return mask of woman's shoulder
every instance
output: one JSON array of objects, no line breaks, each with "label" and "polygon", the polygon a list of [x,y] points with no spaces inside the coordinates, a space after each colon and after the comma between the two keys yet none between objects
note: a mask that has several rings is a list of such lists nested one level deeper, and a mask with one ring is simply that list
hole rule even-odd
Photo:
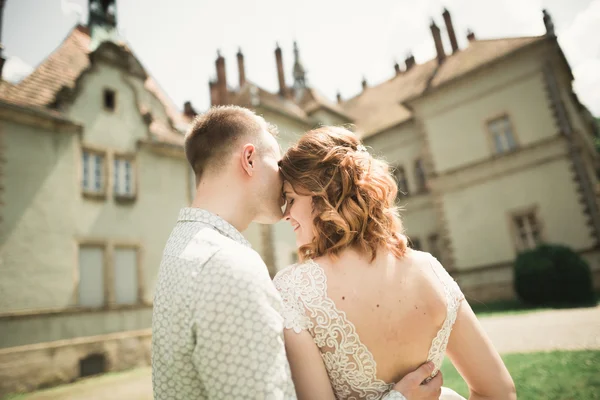
[{"label": "woman's shoulder", "polygon": [[279,292],[294,292],[306,294],[310,293],[314,295],[315,290],[325,286],[326,278],[322,268],[312,260],[290,265],[284,268],[277,273],[273,280],[275,286]]}]

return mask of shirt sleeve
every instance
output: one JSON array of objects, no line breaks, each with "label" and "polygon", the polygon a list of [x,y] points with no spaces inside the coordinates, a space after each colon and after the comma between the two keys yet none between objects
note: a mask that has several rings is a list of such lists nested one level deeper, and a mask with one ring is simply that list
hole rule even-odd
[{"label": "shirt sleeve", "polygon": [[202,285],[205,290],[195,312],[194,325],[194,332],[196,339],[193,355],[193,363],[210,399],[226,398],[231,399],[295,399],[296,397],[283,340],[283,322],[279,312],[281,300],[274,288],[267,272],[266,267],[259,257],[242,257],[219,251],[210,261],[210,271],[203,275],[203,279],[210,280]]}]

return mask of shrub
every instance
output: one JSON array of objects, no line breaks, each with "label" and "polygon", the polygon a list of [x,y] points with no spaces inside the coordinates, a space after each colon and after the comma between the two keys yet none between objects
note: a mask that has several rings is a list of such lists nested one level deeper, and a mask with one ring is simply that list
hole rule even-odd
[{"label": "shrub", "polygon": [[549,245],[545,244],[519,254],[514,265],[514,283],[516,293],[523,302],[538,306],[577,306],[595,304],[595,298],[590,267],[581,256],[569,248],[561,245]]}]

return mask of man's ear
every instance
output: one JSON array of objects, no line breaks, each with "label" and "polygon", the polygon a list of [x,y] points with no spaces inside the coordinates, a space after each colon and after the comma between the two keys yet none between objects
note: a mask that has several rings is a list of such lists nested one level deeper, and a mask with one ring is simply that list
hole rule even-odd
[{"label": "man's ear", "polygon": [[256,157],[257,152],[256,147],[252,144],[245,144],[242,151],[241,164],[242,168],[249,176],[253,176],[257,155]]}]

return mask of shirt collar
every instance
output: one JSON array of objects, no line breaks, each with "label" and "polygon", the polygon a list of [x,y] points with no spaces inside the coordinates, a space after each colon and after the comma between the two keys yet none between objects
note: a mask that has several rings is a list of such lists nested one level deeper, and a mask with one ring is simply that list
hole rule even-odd
[{"label": "shirt collar", "polygon": [[209,225],[220,233],[241,244],[248,247],[251,247],[251,245],[238,230],[222,218],[213,213],[203,209],[186,207],[180,210],[178,221],[191,221],[204,223]]}]

